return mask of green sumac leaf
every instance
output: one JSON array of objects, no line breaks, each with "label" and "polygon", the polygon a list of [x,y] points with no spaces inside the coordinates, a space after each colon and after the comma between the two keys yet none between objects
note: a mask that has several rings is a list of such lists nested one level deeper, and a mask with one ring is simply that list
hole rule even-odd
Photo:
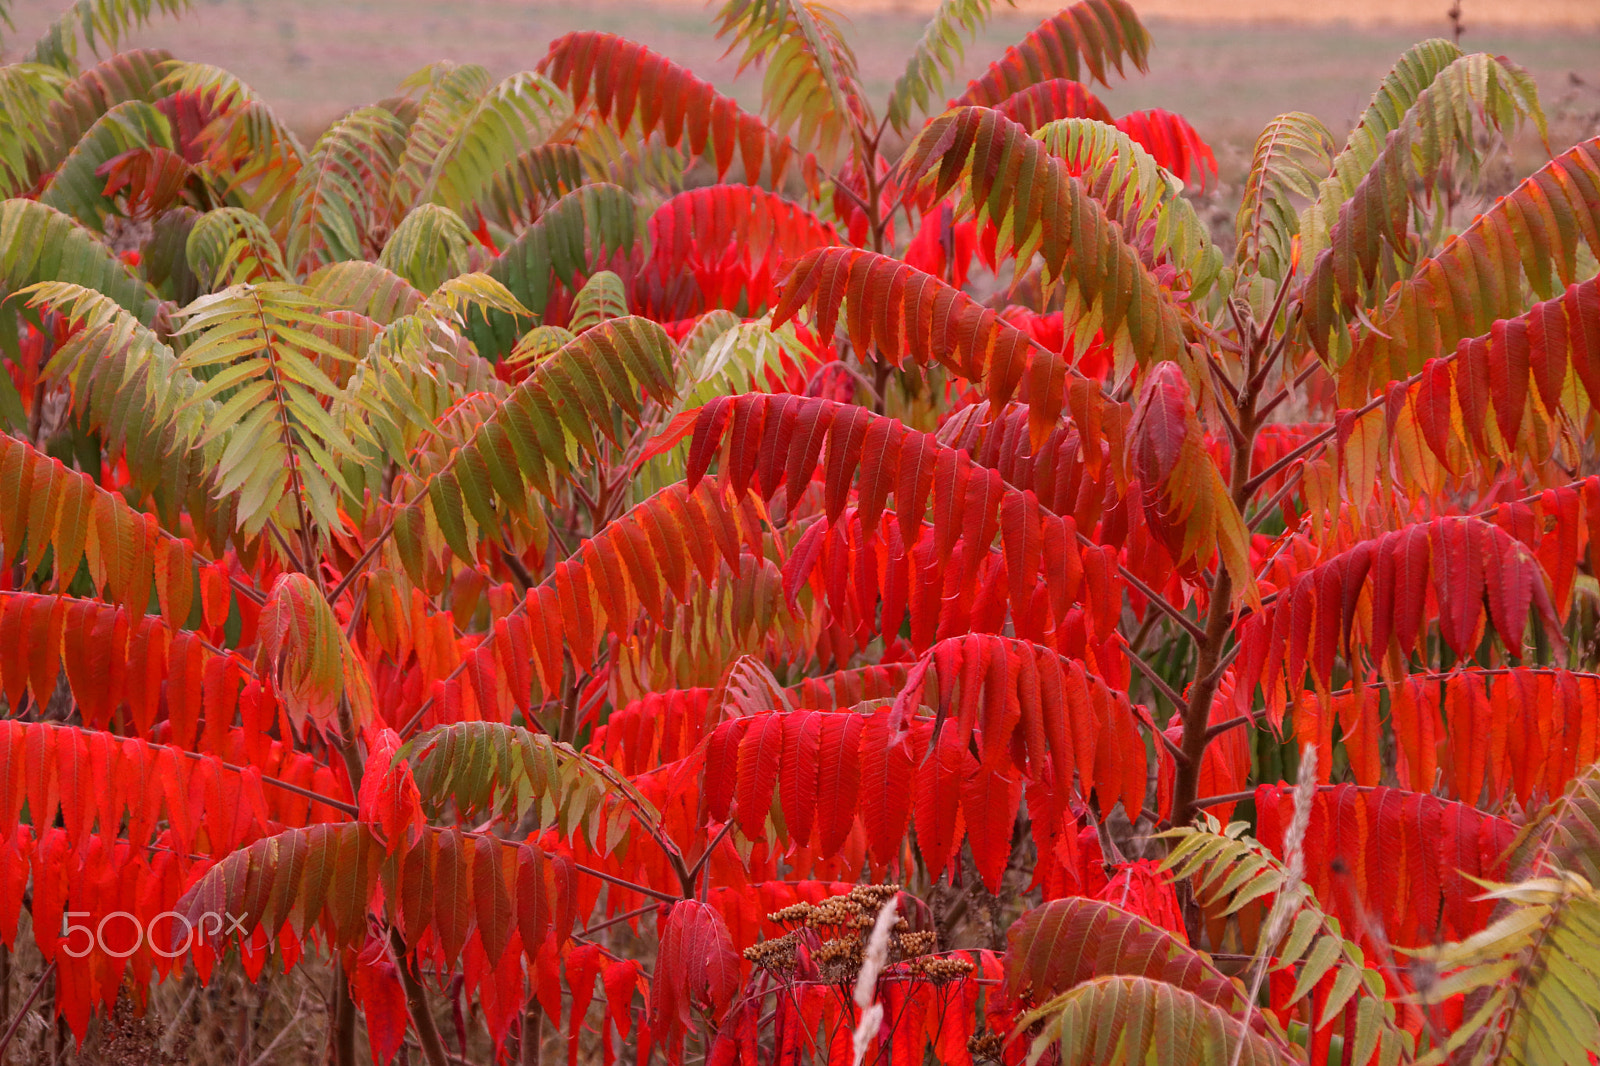
[{"label": "green sumac leaf", "polygon": [[[430,729],[416,737],[405,749],[424,804],[436,809],[445,802],[452,803],[462,817],[497,815],[517,823],[531,810],[537,811],[541,824],[552,824],[564,834],[583,832],[592,841],[618,842],[621,835],[612,822],[621,806],[611,802],[625,785],[615,784],[585,755],[543,733],[494,722],[462,722]],[[648,817],[650,807],[640,796],[631,798]]]},{"label": "green sumac leaf", "polygon": [[114,301],[147,327],[154,321],[159,303],[147,287],[87,229],[56,208],[33,200],[13,199],[0,202],[0,290],[6,297],[39,282],[67,282],[91,289]]},{"label": "green sumac leaf", "polygon": [[[625,190],[613,185],[595,184],[583,187],[559,199],[492,262],[485,272],[504,285],[520,303],[536,316],[543,314],[556,283],[576,290],[580,278],[603,268],[615,254],[629,252],[642,237],[642,216]],[[511,352],[528,323],[498,311],[488,311],[484,317],[472,316],[467,333],[481,356],[497,362]]]},{"label": "green sumac leaf", "polygon": [[603,443],[620,445],[630,425],[645,418],[644,399],[668,411],[678,396],[673,375],[675,347],[661,326],[642,318],[628,317],[601,322],[548,356],[498,405],[444,465],[428,476],[426,497],[432,514],[451,552],[463,560],[473,559],[473,543],[465,523],[469,513],[480,533],[498,542],[503,520],[517,515],[533,521],[524,485],[553,500],[558,482],[569,476],[578,455],[595,455]]},{"label": "green sumac leaf", "polygon": [[1063,289],[1066,321],[1083,336],[1103,328],[1120,361],[1134,358],[1145,367],[1164,360],[1187,363],[1190,357],[1178,304],[1172,292],[1160,283],[1084,183],[1021,126],[988,108],[963,106],[932,120],[907,149],[901,167],[908,186],[914,186],[925,203],[937,202],[953,191],[960,192],[962,212],[999,227],[996,256],[1027,264],[1036,253],[1042,255],[1044,283]]}]

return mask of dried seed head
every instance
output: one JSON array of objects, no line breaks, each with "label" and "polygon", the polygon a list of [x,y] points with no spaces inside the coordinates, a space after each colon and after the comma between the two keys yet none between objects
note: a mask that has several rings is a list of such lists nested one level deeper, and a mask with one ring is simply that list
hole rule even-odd
[{"label": "dried seed head", "polygon": [[846,937],[840,937],[823,942],[813,954],[813,959],[821,973],[823,980],[831,984],[844,985],[853,983],[857,978],[864,960],[864,946],[860,936],[853,935]]},{"label": "dried seed head", "polygon": [[822,942],[814,955],[819,964],[841,960],[849,960],[858,963],[862,960],[862,945],[859,939],[854,937],[841,937]]},{"label": "dried seed head", "polygon": [[797,963],[797,934],[791,933],[783,936],[763,941],[746,948],[743,953],[744,957],[758,967],[781,974],[793,973]]},{"label": "dried seed head", "polygon": [[911,959],[907,966],[909,972],[935,984],[942,984],[961,979],[973,971],[975,965],[969,960],[958,957],[923,956]]},{"label": "dried seed head", "polygon": [[770,921],[782,924],[809,924],[818,909],[809,903],[802,902],[793,904],[771,913],[767,916]]},{"label": "dried seed head", "polygon": [[984,1058],[998,1061],[1002,1056],[1004,1040],[1000,1034],[990,1031],[973,1035],[968,1042],[968,1048],[974,1058]]},{"label": "dried seed head", "polygon": [[936,937],[933,931],[919,931],[917,932],[903,932],[896,935],[895,940],[895,945],[899,952],[901,958],[910,958],[926,954],[934,949]]},{"label": "dried seed head", "polygon": [[875,911],[882,907],[887,901],[895,897],[900,891],[900,885],[856,885],[847,897],[864,907],[869,907]]}]

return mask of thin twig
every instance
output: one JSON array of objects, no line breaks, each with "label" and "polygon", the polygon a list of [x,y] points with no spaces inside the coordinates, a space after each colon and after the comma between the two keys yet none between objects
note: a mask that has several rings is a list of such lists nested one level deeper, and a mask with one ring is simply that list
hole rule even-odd
[{"label": "thin twig", "polygon": [[579,872],[593,876],[612,884],[664,902],[675,903],[680,901],[683,897],[670,894],[621,878],[603,871],[573,862],[573,867]]},{"label": "thin twig", "polygon": [[513,575],[524,592],[534,588],[538,583],[519,557],[507,548],[500,549],[501,561]]},{"label": "thin twig", "polygon": [[309,574],[308,563],[302,560],[289,544],[286,538],[275,522],[268,521],[267,526],[273,535],[280,548],[285,554],[293,569],[303,574]]},{"label": "thin twig", "polygon": [[[614,961],[619,962],[633,961],[639,972],[648,982],[652,976],[649,969],[639,964],[637,960],[630,960],[616,953],[605,946],[597,943],[578,933],[572,933],[571,938],[577,942],[596,946],[601,954]],[[605,1003],[603,996],[598,996],[596,1001]]]},{"label": "thin twig", "polygon": [[[1230,298],[1226,302],[1226,307],[1235,327],[1241,346],[1254,349],[1260,346],[1255,343],[1259,331],[1251,330],[1244,320],[1239,309],[1240,305],[1238,301]],[[1286,290],[1287,286],[1282,287]]]},{"label": "thin twig", "polygon": [[347,642],[354,642],[356,632],[362,617],[362,612],[366,595],[366,587],[358,588],[358,589],[350,611],[350,617],[345,630],[345,638]]},{"label": "thin twig", "polygon": [[1290,474],[1280,488],[1266,504],[1247,522],[1247,529],[1253,532],[1269,516],[1282,501],[1297,485],[1303,475],[1303,466]]},{"label": "thin twig", "polygon": [[1292,393],[1292,389],[1297,389],[1305,383],[1317,370],[1321,365],[1319,361],[1313,359],[1294,379],[1292,386],[1286,386],[1282,388],[1258,410],[1257,415],[1259,419],[1263,419],[1280,404],[1289,398]]},{"label": "thin twig", "polygon": [[392,515],[388,522],[329,593],[327,598],[330,605],[337,601],[349,585],[357,578],[393,531],[394,522]]},{"label": "thin twig", "polygon": [[582,935],[591,936],[603,930],[626,921],[642,916],[657,909],[659,904],[651,903],[634,909],[587,927],[579,931]]},{"label": "thin twig", "polygon": [[41,992],[45,983],[55,972],[56,962],[52,961],[45,969],[24,1003],[20,1007],[3,1036],[0,1036],[0,1062],[4,1062],[6,1050],[14,1037],[22,1021]]},{"label": "thin twig", "polygon": [[[265,595],[245,584],[242,580],[230,575],[229,580],[231,586],[235,593],[243,596],[258,605],[264,605],[266,600]],[[200,557],[196,556],[197,563]]]},{"label": "thin twig", "polygon": [[1184,704],[1184,700],[1158,675],[1152,667],[1136,654],[1124,643],[1124,653],[1128,658],[1157,690],[1159,694],[1163,696],[1177,708],[1181,708]]},{"label": "thin twig", "polygon": [[[1130,660],[1157,689],[1178,709],[1182,709],[1184,702],[1141,658],[1125,648],[1125,653]],[[1157,726],[1152,722],[1152,732],[1155,737],[1175,760],[1181,764],[1186,765],[1190,762],[1188,755],[1180,748]]]},{"label": "thin twig", "polygon": [[1238,388],[1228,377],[1224,370],[1214,356],[1208,351],[1206,355],[1207,363],[1214,378],[1223,387],[1235,404],[1238,403],[1240,394]]},{"label": "thin twig", "polygon": [[1207,733],[1208,742],[1225,733],[1244,724],[1248,724],[1258,728],[1266,728],[1252,707],[1246,707],[1244,714],[1220,723],[1214,723],[1208,726]]},{"label": "thin twig", "polygon": [[[1251,790],[1199,798],[1195,803],[1195,807],[1206,807],[1239,802],[1254,798],[1256,790]],[[1363,792],[1369,792],[1385,786],[1378,786],[1343,783],[1335,784],[1318,784],[1315,789],[1320,792],[1329,792],[1342,788],[1348,788]]]},{"label": "thin twig", "polygon": [[304,992],[302,992],[293,1014],[277,1035],[259,1055],[252,1061],[251,1066],[264,1066],[275,1050],[290,1034],[301,1016],[304,999]]},{"label": "thin twig", "polygon": [[[1284,331],[1278,342],[1247,381],[1247,388],[1253,392],[1259,390],[1293,332],[1290,319],[1284,321]],[[1253,350],[1260,351],[1265,347],[1273,324],[1282,308],[1291,287],[1288,283],[1292,274],[1292,267],[1291,274],[1285,277],[1273,305],[1254,339]],[[1298,305],[1290,311],[1291,317]]]},{"label": "thin twig", "polygon": [[[260,774],[261,780],[265,783],[337,809],[345,813],[356,815],[360,809],[356,806],[265,774]],[[225,762],[218,761],[223,769],[238,773],[246,773],[248,768]],[[181,754],[195,761],[202,761],[209,757],[200,753],[181,750]]]},{"label": "thin twig", "polygon": [[[1247,500],[1275,475],[1312,451],[1317,449],[1338,433],[1337,423],[1310,438],[1283,456],[1247,482],[1244,487]],[[1385,400],[1381,396],[1355,413],[1359,417],[1380,405]]]},{"label": "thin twig", "polygon": [[[1193,637],[1198,640],[1205,639],[1204,629],[1175,608],[1163,597],[1125,567],[1119,564],[1118,573],[1153,605],[1176,621]],[[1080,533],[1079,540],[1088,546],[1099,547]]]},{"label": "thin twig", "polygon": [[626,802],[635,821],[663,852],[677,875],[686,898],[693,893],[693,879],[686,866],[681,850],[664,832],[659,822],[659,816],[638,791],[632,782],[599,757],[578,751],[570,745],[560,745],[609,784]]},{"label": "thin twig", "polygon": [[731,817],[719,831],[705,851],[689,869],[689,877],[692,882],[706,864],[716,848],[731,829],[733,825]]}]

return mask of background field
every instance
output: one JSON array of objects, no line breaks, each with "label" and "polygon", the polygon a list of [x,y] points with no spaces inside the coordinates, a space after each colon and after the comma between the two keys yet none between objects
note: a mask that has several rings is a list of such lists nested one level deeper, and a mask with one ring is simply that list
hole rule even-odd
[{"label": "background field", "polygon": [[[162,20],[137,34],[134,41],[228,68],[256,87],[295,128],[311,136],[346,108],[387,96],[407,73],[438,59],[482,62],[498,74],[533,66],[552,37],[577,28],[606,29],[644,42],[754,105],[760,88],[755,76],[732,82],[736,67],[710,35],[713,7],[689,0],[589,0],[557,3],[535,0],[197,0],[195,11],[182,21]],[[1352,122],[1397,54],[1420,37],[1448,34],[1447,0],[1134,0],[1155,35],[1150,70],[1102,94],[1114,112],[1157,105],[1184,113],[1219,150],[1225,174],[1241,169],[1256,132],[1273,115],[1292,109],[1311,111],[1340,132]],[[1561,115],[1557,139],[1563,145],[1591,131],[1600,114],[1600,0],[1463,0],[1468,48],[1506,54],[1535,73],[1547,106]],[[869,91],[881,100],[919,36],[934,0],[834,0],[847,13]],[[1054,0],[1020,0],[1015,11],[1003,6],[967,56],[973,73],[1060,5]],[[9,5],[18,29],[4,35],[4,51],[14,59],[65,0],[15,0]]]}]

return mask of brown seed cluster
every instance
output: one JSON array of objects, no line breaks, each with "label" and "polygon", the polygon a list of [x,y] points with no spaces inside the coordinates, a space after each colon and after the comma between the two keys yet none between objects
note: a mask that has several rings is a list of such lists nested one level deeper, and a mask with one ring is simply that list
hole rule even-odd
[{"label": "brown seed cluster", "polygon": [[908,965],[909,971],[935,984],[943,984],[959,980],[973,971],[974,965],[970,960],[957,957],[921,957],[911,959]]},{"label": "brown seed cluster", "polygon": [[875,913],[900,892],[901,886],[897,885],[857,885],[844,897],[837,897],[851,900],[862,907],[869,908]]},{"label": "brown seed cluster", "polygon": [[[815,930],[870,929],[875,923],[877,915],[884,905],[899,892],[899,885],[857,885],[849,893],[828,898],[816,904],[796,903],[769,914],[768,919],[779,924],[809,928]],[[897,924],[897,929],[907,928],[903,918]]]},{"label": "brown seed cluster", "polygon": [[[857,885],[847,894],[831,897],[815,904],[797,903],[768,914],[768,919],[793,928],[788,934],[747,948],[744,954],[753,964],[783,976],[792,976],[798,963],[797,948],[808,930],[818,944],[811,956],[826,982],[846,985],[855,982],[864,960],[867,941],[883,907],[901,891],[899,885]],[[905,917],[897,918],[891,943],[890,963],[907,962],[909,973],[939,983],[958,979],[973,970],[972,963],[962,959],[926,958],[937,949],[937,935],[931,931],[912,931]]]},{"label": "brown seed cluster", "polygon": [[999,1061],[1002,1055],[1004,1042],[1000,1034],[990,1031],[973,1035],[968,1042],[968,1048],[975,1059],[987,1059]]},{"label": "brown seed cluster", "polygon": [[832,939],[821,944],[814,957],[825,981],[836,984],[852,984],[859,973],[865,957],[865,941],[857,935]]},{"label": "brown seed cluster", "polygon": [[781,937],[762,941],[748,947],[743,952],[744,957],[758,967],[786,976],[793,973],[797,962],[798,933],[790,933]]},{"label": "brown seed cluster", "polygon": [[768,920],[781,924],[807,924],[815,909],[812,904],[800,902],[768,914]]}]

